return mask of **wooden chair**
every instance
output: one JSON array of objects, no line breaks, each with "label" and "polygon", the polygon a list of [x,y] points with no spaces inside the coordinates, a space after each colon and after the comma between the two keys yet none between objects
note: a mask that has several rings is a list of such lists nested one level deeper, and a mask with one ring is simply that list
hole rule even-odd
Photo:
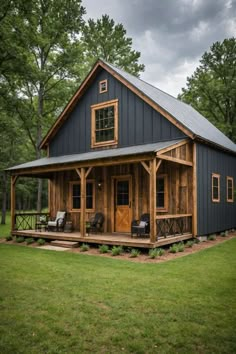
[{"label": "wooden chair", "polygon": [[62,231],[64,230],[64,226],[66,221],[66,212],[64,211],[58,211],[56,215],[56,216],[55,220],[52,220],[48,221],[48,230],[55,231]]},{"label": "wooden chair", "polygon": [[102,232],[103,230],[104,217],[103,213],[99,212],[97,212],[94,217],[90,218],[89,222],[90,224],[90,232]]}]

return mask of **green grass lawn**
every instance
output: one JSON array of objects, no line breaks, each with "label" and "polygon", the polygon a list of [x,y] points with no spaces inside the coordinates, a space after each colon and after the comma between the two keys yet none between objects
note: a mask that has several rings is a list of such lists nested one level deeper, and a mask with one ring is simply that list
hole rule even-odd
[{"label": "green grass lawn", "polygon": [[9,211],[6,215],[6,224],[4,225],[0,224],[0,238],[4,238],[9,235],[10,235],[10,215]]},{"label": "green grass lawn", "polygon": [[211,248],[194,254],[161,264],[142,264],[102,257],[62,252],[49,251],[15,245],[0,244],[0,353],[139,353],[236,353],[236,238]]}]

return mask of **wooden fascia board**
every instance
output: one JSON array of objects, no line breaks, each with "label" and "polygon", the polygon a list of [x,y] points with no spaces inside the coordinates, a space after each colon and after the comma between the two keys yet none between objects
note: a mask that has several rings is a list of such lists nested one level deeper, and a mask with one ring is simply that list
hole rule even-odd
[{"label": "wooden fascia board", "polygon": [[65,171],[75,169],[73,170],[83,167],[87,168],[94,167],[109,166],[122,164],[135,163],[143,161],[148,161],[153,159],[153,153],[142,155],[134,155],[136,156],[130,155],[125,158],[117,157],[119,158],[114,158],[93,160],[89,160],[81,162],[76,162],[60,165],[62,164],[53,165],[44,167],[40,167],[30,168],[22,170],[16,170],[12,173],[16,176],[25,176],[30,177],[30,176],[34,177],[34,175],[41,173],[41,174],[45,173]]},{"label": "wooden fascia board", "polygon": [[172,162],[180,164],[189,166],[193,166],[193,163],[192,162],[177,158],[172,157],[170,156],[159,154],[157,154],[157,157],[160,159],[166,160]]},{"label": "wooden fascia board", "polygon": [[119,81],[122,83],[133,92],[154,109],[160,113],[185,134],[192,139],[193,139],[194,135],[191,131],[184,126],[175,118],[160,106],[156,103],[153,101],[141,91],[134,86],[130,83],[124,78],[109,67],[105,64],[105,63],[102,62],[98,63],[114,77]]},{"label": "wooden fascia board", "polygon": [[49,139],[55,135],[57,131],[63,123],[65,119],[66,119],[68,114],[74,106],[78,99],[82,96],[84,92],[87,88],[94,75],[97,70],[98,67],[101,66],[101,62],[99,60],[94,66],[88,75],[82,83],[79,88],[73,96],[62,112],[57,119],[41,142],[39,147],[42,149],[46,148],[48,143]]}]

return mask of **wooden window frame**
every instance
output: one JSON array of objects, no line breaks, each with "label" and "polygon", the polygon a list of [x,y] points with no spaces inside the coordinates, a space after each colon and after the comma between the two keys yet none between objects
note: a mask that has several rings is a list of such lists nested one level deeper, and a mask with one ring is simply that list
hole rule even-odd
[{"label": "wooden window frame", "polygon": [[[217,203],[221,202],[220,201],[220,174],[212,173],[212,180],[211,178],[212,182],[212,202]],[[214,186],[213,181],[215,177],[218,181],[218,197],[216,198],[214,198]]]},{"label": "wooden window frame", "polygon": [[[102,103],[96,104],[91,106],[91,147],[93,148],[106,146],[117,145],[118,143],[118,99],[114,99],[116,100],[107,101]],[[96,110],[98,110],[112,106],[115,107],[114,108],[114,139],[112,140],[104,141],[100,142],[96,142],[96,133],[95,129],[96,125]]]},{"label": "wooden window frame", "polygon": [[[73,186],[76,185],[81,185],[81,182],[79,181],[71,181],[69,182],[70,186],[70,189],[69,187],[70,193],[70,211],[73,212],[80,212],[81,210],[81,208],[75,209],[77,208],[73,208]],[[87,209],[86,207],[86,212],[94,212],[95,210],[95,180],[86,180],[86,184],[88,183],[92,183],[93,185],[93,206],[91,209]],[[86,196],[86,202],[87,200],[87,194]]]},{"label": "wooden window frame", "polygon": [[[99,82],[99,93],[102,94],[108,91],[108,83],[107,79],[105,80],[103,80]],[[102,87],[104,83],[105,85],[105,90],[102,90]]]},{"label": "wooden window frame", "polygon": [[[234,202],[234,181],[233,177],[227,176],[226,180],[227,180],[226,190],[227,196],[227,202],[232,203]],[[232,183],[232,198],[229,198],[229,181],[233,182]]]},{"label": "wooden window frame", "polygon": [[[157,185],[156,188],[156,211],[159,212],[168,212],[169,204],[168,186],[168,175],[166,174],[159,174],[161,175],[157,175],[156,180]],[[160,178],[164,178],[164,207],[158,207],[157,204],[158,184],[158,179],[162,179]]]}]

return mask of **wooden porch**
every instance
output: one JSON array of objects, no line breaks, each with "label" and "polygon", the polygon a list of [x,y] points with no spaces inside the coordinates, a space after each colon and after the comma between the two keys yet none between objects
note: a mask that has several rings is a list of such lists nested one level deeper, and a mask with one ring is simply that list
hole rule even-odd
[{"label": "wooden porch", "polygon": [[160,236],[156,242],[150,242],[149,236],[147,237],[131,237],[131,233],[99,233],[95,234],[91,233],[83,237],[80,232],[76,231],[70,233],[64,232],[45,231],[31,230],[15,230],[11,233],[16,236],[30,237],[37,238],[41,238],[45,239],[49,241],[53,240],[70,241],[76,241],[81,243],[98,244],[104,244],[114,246],[120,246],[140,248],[154,248],[193,238],[192,234],[187,232],[182,234],[171,235],[165,236]]}]

